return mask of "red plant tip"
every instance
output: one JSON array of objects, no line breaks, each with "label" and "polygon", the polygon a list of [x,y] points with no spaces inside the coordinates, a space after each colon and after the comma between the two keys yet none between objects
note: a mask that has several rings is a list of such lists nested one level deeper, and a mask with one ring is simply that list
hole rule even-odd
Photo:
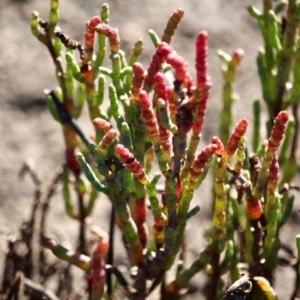
[{"label": "red plant tip", "polygon": [[133,96],[137,97],[139,92],[142,88],[145,80],[146,74],[144,68],[141,63],[137,62],[132,65],[133,76],[132,80],[131,91]]},{"label": "red plant tip", "polygon": [[97,118],[93,120],[93,123],[95,127],[103,130],[106,132],[110,129],[114,128],[113,127],[109,122],[101,118]]},{"label": "red plant tip", "polygon": [[288,113],[285,111],[281,111],[277,116],[274,123],[269,140],[268,141],[268,151],[275,152],[278,148],[283,138],[285,131],[286,127],[289,117]]},{"label": "red plant tip", "polygon": [[105,256],[108,252],[110,246],[108,238],[103,238],[95,244],[92,249],[92,257],[95,258],[104,258]]},{"label": "red plant tip", "polygon": [[101,23],[102,21],[100,17],[98,16],[94,16],[86,23],[85,40],[85,44],[87,48],[93,47],[94,43],[95,27]]},{"label": "red plant tip", "polygon": [[133,154],[126,148],[122,145],[118,143],[115,147],[115,150],[118,155],[119,154],[121,161],[126,164],[127,168],[132,172],[136,179],[140,181],[144,184],[149,184],[149,180],[140,162],[136,160]]},{"label": "red plant tip", "polygon": [[164,32],[161,40],[170,44],[173,36],[178,26],[180,21],[182,18],[184,14],[184,10],[181,8],[179,8],[175,10],[170,17],[166,27],[164,30]]},{"label": "red plant tip", "polygon": [[118,53],[120,46],[120,40],[118,32],[118,29],[112,27],[106,24],[99,24],[95,29],[95,31],[108,37],[109,42],[111,50],[114,53]]},{"label": "red plant tip", "polygon": [[209,160],[212,155],[218,150],[218,146],[216,144],[212,144],[207,146],[197,155],[197,156],[193,164],[190,172],[192,177],[196,177],[200,176],[203,172],[205,166]]},{"label": "red plant tip", "polygon": [[174,13],[174,14],[177,13],[182,17],[184,14],[184,9],[180,7],[176,9]]},{"label": "red plant tip", "polygon": [[159,128],[158,124],[152,105],[151,101],[150,101],[148,93],[143,90],[139,92],[139,102],[141,111],[144,121],[145,122],[147,131],[151,138],[153,139],[154,143],[158,142]]},{"label": "red plant tip", "polygon": [[263,212],[263,208],[260,200],[255,201],[251,200],[247,200],[246,211],[248,216],[250,220],[256,220],[260,218],[262,216]]},{"label": "red plant tip", "polygon": [[162,70],[163,59],[162,58],[160,54],[155,53],[153,56],[148,69],[147,71],[147,75],[145,81],[145,86],[149,89],[153,86],[154,82],[154,75]]},{"label": "red plant tip", "polygon": [[175,10],[173,14],[174,15],[178,16],[178,17],[182,18],[184,14],[184,9],[183,8],[179,8]]},{"label": "red plant tip", "polygon": [[109,129],[103,137],[102,139],[98,145],[98,149],[99,153],[103,151],[104,150],[108,149],[108,148],[114,141],[118,134],[116,130],[112,129]]},{"label": "red plant tip", "polygon": [[198,35],[196,39],[195,45],[196,47],[196,58],[195,65],[197,77],[197,89],[201,90],[205,88],[208,77],[207,71],[208,65],[207,59],[208,49],[208,33],[205,31],[201,31]]},{"label": "red plant tip", "polygon": [[90,28],[94,28],[103,21],[101,19],[99,16],[94,16],[89,20],[88,24]]},{"label": "red plant tip", "polygon": [[134,161],[135,159],[134,155],[130,152],[127,148],[120,144],[117,144],[115,147],[115,151],[120,155],[120,159],[125,163],[129,163]]},{"label": "red plant tip", "polygon": [[160,43],[156,51],[156,53],[162,57],[168,63],[174,68],[175,72],[175,78],[190,90],[193,86],[193,82],[192,78],[187,69],[187,64],[182,57],[177,54],[168,43],[163,42],[161,43]]},{"label": "red plant tip", "polygon": [[240,63],[244,55],[244,53],[243,49],[242,49],[238,48],[240,49],[235,49],[233,52],[232,57],[232,61],[235,66],[238,66]]},{"label": "red plant tip", "polygon": [[156,52],[157,54],[161,56],[162,56],[165,60],[167,56],[174,52],[171,46],[168,44],[164,42],[163,42],[159,44],[157,49]]},{"label": "red plant tip", "polygon": [[160,72],[159,72],[155,74],[154,79],[155,90],[157,94],[157,97],[162,99],[166,101],[167,101],[168,95],[167,85],[163,74]]},{"label": "red plant tip", "polygon": [[220,138],[216,136],[211,139],[211,143],[216,145],[217,147],[216,151],[214,152],[219,156],[221,156],[224,150],[224,146],[220,139],[218,139]]},{"label": "red plant tip", "polygon": [[247,119],[244,118],[240,120],[240,121],[234,130],[233,134],[230,137],[225,148],[224,153],[229,159],[232,155],[233,155],[236,150],[237,149],[240,138],[245,134],[247,127],[249,123]]}]

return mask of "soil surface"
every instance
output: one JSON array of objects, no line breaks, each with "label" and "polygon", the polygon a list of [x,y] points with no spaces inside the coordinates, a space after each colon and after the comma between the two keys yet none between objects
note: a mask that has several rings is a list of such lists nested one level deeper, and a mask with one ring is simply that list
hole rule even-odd
[{"label": "soil surface", "polygon": [[[35,162],[38,175],[47,187],[54,174],[56,168],[63,163],[64,144],[59,124],[53,120],[46,107],[43,92],[44,88],[53,88],[57,85],[54,74],[54,67],[46,48],[31,35],[29,23],[30,13],[35,10],[47,20],[50,1],[30,0],[0,0],[0,134],[2,141],[0,145],[1,156],[0,163],[0,228],[9,228],[14,231],[18,229],[21,222],[29,217],[34,188],[31,178],[26,177],[22,180],[17,176],[22,165],[29,157]],[[146,66],[153,54],[154,48],[147,33],[149,29],[153,29],[161,36],[169,16],[176,8],[181,7],[185,10],[185,15],[172,42],[173,47],[188,61],[191,73],[194,74],[194,40],[197,33],[203,29],[209,32],[209,71],[213,84],[211,96],[209,102],[202,140],[202,145],[207,144],[212,136],[217,135],[222,86],[221,63],[216,53],[219,48],[229,53],[240,47],[246,52],[238,72],[236,88],[239,99],[235,104],[235,124],[242,116],[252,120],[251,104],[253,100],[261,98],[260,84],[256,72],[256,56],[258,48],[262,43],[257,24],[248,14],[246,7],[251,4],[261,8],[260,0],[233,0],[229,1],[215,0],[180,0],[140,0],[107,0],[110,7],[110,24],[119,29],[122,48],[128,56],[133,44],[141,37],[144,42],[144,52],[141,60]],[[99,13],[102,2],[94,0],[61,0],[59,26],[72,38],[82,42],[85,29],[85,23],[90,17]],[[189,228],[187,235],[187,266],[196,256],[204,242],[202,236],[205,223],[210,215],[211,195],[210,183],[200,187],[192,205],[201,204],[201,210],[199,215]],[[49,233],[59,231],[68,238],[70,244],[75,245],[78,228],[77,222],[68,218],[65,213],[62,199],[59,191],[52,203],[48,224]],[[98,201],[92,217],[92,222],[106,229],[111,204],[102,196]],[[78,122],[86,134],[92,134],[92,127],[85,111]],[[290,280],[279,280],[276,288],[280,299],[288,299],[286,283]],[[280,270],[279,278],[291,278],[290,271]],[[296,230],[289,230],[287,239],[293,244]],[[5,249],[5,237],[1,236],[1,248]],[[4,260],[1,254],[0,266]],[[198,277],[193,281],[198,285]],[[251,140],[251,128],[248,134]]]}]

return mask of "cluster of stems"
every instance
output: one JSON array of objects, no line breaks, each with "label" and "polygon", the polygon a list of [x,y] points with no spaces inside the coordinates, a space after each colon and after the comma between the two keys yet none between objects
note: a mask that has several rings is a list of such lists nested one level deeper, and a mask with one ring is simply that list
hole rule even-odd
[{"label": "cluster of stems", "polygon": [[[259,114],[254,121],[253,155],[249,153],[246,141],[247,119],[241,119],[232,131],[233,118],[234,86],[238,66],[243,55],[242,49],[234,50],[232,56],[220,51],[219,55],[224,64],[223,107],[221,117],[219,137],[213,137],[210,144],[199,151],[199,146],[212,84],[208,72],[208,33],[202,30],[195,39],[195,62],[196,78],[191,77],[186,60],[169,45],[184,13],[180,8],[171,15],[161,38],[153,31],[148,32],[156,48],[147,69],[138,61],[143,49],[143,40],[137,40],[128,57],[120,48],[120,38],[118,30],[109,25],[109,9],[107,4],[102,5],[100,16],[94,16],[87,22],[83,45],[67,36],[57,26],[59,1],[52,0],[49,21],[43,21],[35,11],[31,17],[32,34],[47,47],[55,64],[58,87],[47,94],[47,103],[54,118],[61,123],[66,147],[66,162],[63,175],[63,193],[67,215],[80,221],[79,245],[76,252],[71,252],[49,238],[43,237],[41,243],[59,258],[65,260],[90,274],[91,300],[101,299],[102,295],[113,296],[110,274],[115,274],[117,281],[123,286],[127,299],[145,299],[159,284],[163,295],[177,299],[188,289],[190,281],[200,270],[208,274],[206,296],[210,299],[219,299],[225,291],[224,274],[229,274],[231,282],[238,281],[226,293],[224,298],[234,295],[239,299],[251,291],[253,300],[272,289],[273,273],[278,264],[279,231],[290,215],[293,199],[288,188],[282,189],[284,183],[289,184],[296,171],[286,170],[280,182],[280,164],[296,164],[296,148],[298,128],[297,108],[300,96],[297,78],[298,44],[296,39],[298,22],[294,12],[300,8],[296,1],[289,0],[287,14],[280,19],[273,10],[271,1],[265,0],[263,13],[250,6],[249,11],[258,20],[265,42],[265,50],[260,52],[257,60],[264,98],[271,119],[267,123],[268,141],[261,142]],[[166,274],[184,249],[186,223],[200,211],[198,206],[191,209],[191,204],[197,190],[211,168],[214,183],[212,227],[210,241],[189,268],[180,261],[174,279],[166,283]],[[105,194],[112,205],[110,237],[102,235],[89,256],[85,238],[85,220],[92,212],[98,194]],[[115,224],[122,231],[123,243],[130,261],[132,282],[128,282],[113,264],[113,232]],[[91,139],[87,138],[75,121],[80,115],[83,105],[87,105],[95,133]],[[250,281],[257,281],[257,288],[252,290],[248,279],[239,279],[239,262],[246,262]],[[78,200],[78,213],[74,208],[69,187],[73,179]],[[294,82],[290,96],[286,98],[286,87],[293,70]],[[111,62],[111,67],[102,66],[107,52]],[[174,80],[170,84],[165,77],[165,72],[172,72]],[[157,162],[159,175],[152,173],[153,160]],[[294,117],[293,122],[287,110],[291,105]],[[109,107],[103,105],[106,93],[108,95]],[[257,100],[254,105],[256,113],[260,111]],[[79,62],[74,52],[79,51]],[[207,201],[199,195],[200,202]],[[107,78],[112,82],[107,87]],[[149,232],[148,223],[153,228]]]}]

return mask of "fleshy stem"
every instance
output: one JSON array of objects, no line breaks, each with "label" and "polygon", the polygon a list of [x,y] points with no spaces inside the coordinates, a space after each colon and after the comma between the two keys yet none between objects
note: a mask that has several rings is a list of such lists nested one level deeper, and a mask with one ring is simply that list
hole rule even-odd
[{"label": "fleshy stem", "polygon": [[109,195],[108,189],[107,188],[105,184],[101,182],[100,181],[90,166],[86,161],[82,153],[77,153],[77,159],[83,172],[84,172],[87,178],[96,189],[97,190],[107,195]]},{"label": "fleshy stem", "polygon": [[206,88],[208,80],[210,83],[210,79],[208,76],[208,34],[206,31],[202,31],[197,35],[195,43],[196,53],[195,64],[197,80],[196,84],[196,88],[201,92]]},{"label": "fleshy stem", "polygon": [[[98,69],[102,64],[104,60],[107,50],[106,43],[107,37],[104,35],[100,35],[99,33],[98,38],[98,40],[96,53],[96,57],[92,63],[93,75],[94,78],[98,78],[97,77],[99,71]],[[108,4],[104,3],[101,8],[101,12],[100,13],[102,22],[107,25],[109,21],[109,8]]]},{"label": "fleshy stem", "polygon": [[129,200],[120,197],[122,188],[113,173],[106,176],[106,181],[110,196],[110,200],[111,199],[116,210],[117,215],[119,220],[120,227],[124,235],[125,239],[129,246],[129,250],[132,260],[135,265],[139,265],[144,262],[144,257],[142,254],[143,247],[139,239],[138,229],[132,217],[129,206],[127,202]]},{"label": "fleshy stem", "polygon": [[102,24],[98,24],[95,28],[95,31],[108,37],[109,42],[110,46],[110,49],[113,54],[118,54],[120,49],[120,40],[119,36],[118,31],[116,28],[112,28],[112,27],[106,24],[100,23]]},{"label": "fleshy stem", "polygon": [[279,55],[278,71],[277,76],[277,93],[275,101],[275,106],[273,110],[273,115],[269,117],[273,118],[278,115],[283,108],[283,100],[285,91],[285,87],[290,75],[291,70],[293,61],[295,43],[297,31],[300,19],[299,17],[300,5],[296,0],[291,0],[288,2],[287,15],[287,22],[286,29],[284,33],[283,42],[283,47],[282,51]]},{"label": "fleshy stem", "polygon": [[156,155],[157,155],[159,167],[163,174],[166,174],[166,172],[168,168],[168,163],[166,154],[164,152],[163,148],[162,148],[159,136],[159,128],[156,116],[152,107],[152,103],[150,101],[148,93],[145,91],[140,91],[139,94],[139,102],[140,108],[146,127],[147,133],[149,134],[151,141],[153,144]]},{"label": "fleshy stem", "polygon": [[[139,104],[139,94],[144,84],[146,73],[143,67],[139,62],[135,62],[132,66],[133,75],[130,90],[131,90],[130,103],[130,110],[128,110],[128,114],[126,115],[126,119],[131,126],[132,138],[132,148],[135,158],[140,162],[142,167],[144,166],[145,157],[146,133],[146,128],[144,123],[142,119],[141,112]],[[135,196],[133,200],[134,202],[134,217],[138,227],[140,239],[143,246],[145,246],[148,235],[148,231],[146,223],[146,215],[148,210],[147,206],[145,186],[137,179],[139,178],[134,177],[134,184]],[[127,147],[130,151],[132,149]]]},{"label": "fleshy stem", "polygon": [[133,75],[131,83],[131,89],[130,87],[131,93],[131,104],[139,100],[139,92],[141,91],[144,84],[145,79],[146,75],[144,68],[141,63],[137,62],[136,62],[132,65]]},{"label": "fleshy stem", "polygon": [[[93,59],[95,39],[95,34],[97,26],[102,24],[102,19],[98,16],[94,16],[88,21],[86,25],[85,38],[85,46],[84,59],[82,60],[82,64],[80,68],[81,75],[79,75],[74,66],[73,68],[73,74],[76,79],[84,83],[85,89],[86,98],[89,110],[90,119],[93,120],[101,115],[100,109],[98,104],[99,100],[99,90],[97,93],[97,89],[95,79],[98,73],[93,68],[94,61]],[[96,142],[99,142],[103,136],[102,132],[95,127],[96,135]],[[98,89],[103,81],[103,79],[99,77]],[[73,65],[75,64],[73,59]]]},{"label": "fleshy stem", "polygon": [[85,38],[85,42],[84,57],[83,64],[87,64],[92,61],[92,56],[94,52],[95,31],[96,26],[98,26],[102,21],[100,17],[98,16],[93,16],[86,24]]},{"label": "fleshy stem", "polygon": [[276,95],[276,87],[275,89],[276,79],[274,75],[273,76],[273,71],[275,67],[276,61],[276,55],[273,50],[271,41],[273,37],[270,28],[272,25],[270,21],[272,20],[269,17],[269,12],[272,11],[272,2],[269,0],[263,0],[263,9],[262,22],[261,29],[265,44],[265,51],[260,53],[258,57],[258,62],[263,70],[264,69],[265,76],[261,76],[263,89],[267,91],[264,95],[265,101],[269,109],[269,113],[271,113],[271,106],[274,103]]},{"label": "fleshy stem", "polygon": [[170,295],[178,295],[181,289],[187,286],[191,278],[200,271],[205,268],[205,267],[209,262],[211,256],[211,252],[210,249],[205,249],[199,253],[199,258],[193,262],[189,269],[184,270],[178,273],[175,280],[168,285],[168,293],[170,293]]},{"label": "fleshy stem", "polygon": [[[138,60],[143,50],[143,42],[140,38],[134,45],[130,53],[130,55],[128,61],[128,65],[133,67],[133,66]],[[133,78],[133,77],[132,73],[130,73],[126,75],[125,86],[126,92],[130,91],[130,88],[132,84]]]},{"label": "fleshy stem", "polygon": [[76,266],[85,271],[89,271],[91,270],[90,259],[88,256],[71,251],[61,245],[56,243],[55,241],[50,238],[46,237],[42,237],[41,241],[41,245],[46,248],[51,250],[55,256]]},{"label": "fleshy stem", "polygon": [[168,88],[168,101],[170,112],[170,116],[171,120],[175,125],[176,121],[176,117],[177,111],[176,104],[175,93],[173,88]]},{"label": "fleshy stem", "polygon": [[[59,14],[58,13],[59,1],[55,0],[51,0],[51,8],[49,16],[49,23],[39,18],[38,13],[34,12],[31,17],[31,24],[32,32],[38,39],[40,41],[45,44],[52,58],[56,68],[56,75],[62,91],[62,103],[65,108],[72,117],[76,110],[74,101],[72,97],[71,98],[70,86],[67,86],[66,74],[63,68],[61,61],[61,47],[54,44],[58,39],[54,37],[53,32],[54,34],[55,27],[58,21]],[[63,126],[63,133],[66,146],[65,155],[68,168],[78,175],[80,172],[80,168],[78,163],[75,157],[75,149],[78,144],[78,142],[76,134],[70,125],[67,124]],[[41,32],[40,28],[44,29],[44,33]]]},{"label": "fleshy stem", "polygon": [[171,141],[171,132],[177,132],[177,126],[171,122],[168,113],[168,94],[167,85],[164,77],[162,73],[158,72],[154,77],[155,90],[158,101],[157,99],[156,117],[158,122],[159,128],[159,134],[160,142],[168,161],[170,167],[171,163],[172,144]]},{"label": "fleshy stem", "polygon": [[53,34],[53,33],[58,21],[59,17],[59,10],[58,12],[59,2],[61,1],[57,0],[51,0],[51,7],[49,15],[49,31],[51,38]]},{"label": "fleshy stem", "polygon": [[[300,257],[300,235],[297,235],[296,238],[296,245],[298,252],[298,257]],[[298,273],[300,276],[300,263],[298,266]]]},{"label": "fleshy stem", "polygon": [[109,244],[108,237],[105,235],[95,244],[92,250],[91,258],[92,280],[92,287],[91,300],[97,300],[101,299],[103,294],[105,282],[106,273],[105,266],[105,257],[109,249]]},{"label": "fleshy stem", "polygon": [[253,125],[252,146],[252,151],[256,154],[259,148],[261,137],[260,117],[261,113],[261,108],[259,100],[255,100],[253,103],[252,107],[253,109],[253,118],[254,116]]},{"label": "fleshy stem", "polygon": [[103,23],[98,25],[95,29],[96,32],[107,37],[109,42],[111,52],[110,57],[112,64],[112,72],[110,75],[111,78],[114,86],[115,86],[117,93],[118,96],[122,96],[124,94],[124,90],[123,83],[120,77],[121,67],[121,63],[120,42],[120,38],[117,29]]},{"label": "fleshy stem", "polygon": [[264,188],[268,178],[273,157],[277,150],[280,144],[283,139],[286,127],[289,117],[288,113],[285,111],[281,111],[277,116],[274,123],[267,146],[262,163],[262,166],[258,174],[256,183],[253,190],[253,199],[247,199],[247,211],[248,217],[252,220],[260,218],[262,214],[261,198],[263,194]]},{"label": "fleshy stem", "polygon": [[182,57],[177,54],[172,48],[171,46],[164,42],[160,43],[156,51],[156,53],[172,66],[175,72],[175,79],[179,81],[182,85],[183,87],[187,87],[189,93],[194,85],[193,80],[190,74],[187,69],[187,64]]},{"label": "fleshy stem", "polygon": [[155,184],[150,180],[146,174],[144,169],[143,169],[141,164],[134,156],[131,152],[122,145],[118,143],[115,147],[116,153],[120,155],[121,161],[126,164],[126,167],[133,173],[134,177],[138,180],[144,185],[145,185],[149,196],[149,200],[151,204],[151,211],[154,218],[153,235],[155,239],[156,243],[161,244],[162,242],[162,229],[166,223],[166,217],[163,213],[158,199]]},{"label": "fleshy stem", "polygon": [[[211,261],[213,273],[211,281],[212,285],[211,290],[211,295],[214,299],[218,291],[217,286],[216,286],[219,276],[219,266],[220,254],[224,249],[225,245],[226,231],[226,211],[228,203],[227,193],[229,189],[229,185],[225,185],[227,165],[230,159],[238,148],[239,142],[242,137],[245,133],[249,122],[245,119],[241,119],[234,131],[230,137],[217,163],[215,174],[215,178],[214,185],[216,197],[215,200],[213,222],[214,232],[213,230],[212,252],[212,256]],[[219,148],[218,146],[217,155],[222,148],[220,142],[218,142]]]},{"label": "fleshy stem", "polygon": [[270,171],[267,184],[267,196],[264,211],[267,223],[267,233],[266,237],[264,241],[264,257],[267,259],[265,267],[273,269],[277,265],[277,261],[278,241],[275,240],[278,238],[278,226],[281,216],[281,201],[280,196],[277,189],[278,180],[280,175],[279,170],[278,157],[276,153],[275,153],[270,167]]},{"label": "fleshy stem", "polygon": [[173,36],[184,14],[184,10],[181,8],[179,8],[175,10],[170,17],[166,26],[164,30],[163,37],[162,35],[161,41],[170,44]]},{"label": "fleshy stem", "polygon": [[182,221],[186,214],[189,208],[190,202],[194,194],[198,178],[200,177],[204,170],[206,165],[210,159],[213,154],[215,153],[218,148],[217,144],[212,144],[205,147],[197,156],[194,161],[190,170],[187,178],[181,195],[181,199],[179,204],[178,213],[177,219],[178,223]]},{"label": "fleshy stem", "polygon": [[192,127],[192,133],[189,145],[187,150],[187,154],[184,166],[181,171],[181,179],[185,179],[187,175],[195,158],[195,153],[200,142],[202,127],[204,122],[206,111],[207,102],[209,97],[210,91],[211,83],[210,79],[208,75],[208,63],[207,59],[208,51],[208,35],[206,31],[203,31],[198,34],[195,44],[196,50],[196,55],[195,64],[197,80],[196,84],[196,88],[193,93],[193,97],[190,101],[197,105],[198,111],[196,115],[194,123]]},{"label": "fleshy stem", "polygon": [[246,149],[245,140],[245,136],[242,136],[239,142],[238,148],[237,150],[236,161],[234,167],[234,171],[239,174],[241,173],[246,156],[245,149]]},{"label": "fleshy stem", "polygon": [[267,187],[266,202],[264,208],[264,212],[267,223],[271,217],[272,219],[272,211],[274,204],[274,198],[276,193],[278,193],[277,186],[280,174],[279,171],[278,156],[276,152],[273,157],[271,165],[269,170],[269,174],[267,183]]},{"label": "fleshy stem", "polygon": [[227,54],[220,50],[218,52],[219,57],[221,58],[224,64],[222,68],[222,72],[224,80],[223,91],[223,96],[222,94],[223,102],[223,107],[221,111],[219,130],[220,138],[223,143],[228,140],[230,133],[230,129],[232,125],[232,107],[233,103],[236,99],[236,95],[234,93],[234,84],[236,76],[237,67],[238,67],[242,59],[243,55],[243,50],[238,49],[233,51],[232,57],[229,58]]},{"label": "fleshy stem", "polygon": [[175,237],[177,224],[176,220],[177,214],[177,207],[178,197],[176,192],[177,184],[177,180],[172,169],[167,170],[165,185],[164,200],[166,204],[167,208],[168,223],[164,231],[165,240],[164,238],[165,247],[165,251],[166,255],[170,255],[174,249],[175,243]]},{"label": "fleshy stem", "polygon": [[163,65],[163,57],[156,51],[153,56],[147,71],[147,75],[145,79],[144,89],[145,91],[150,92],[152,89],[154,82],[154,78],[155,74],[162,71]]}]

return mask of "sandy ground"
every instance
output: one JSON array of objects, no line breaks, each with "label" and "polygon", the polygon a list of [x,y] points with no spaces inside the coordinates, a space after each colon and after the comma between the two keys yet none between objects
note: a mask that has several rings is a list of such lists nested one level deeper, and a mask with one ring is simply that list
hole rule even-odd
[{"label": "sandy ground", "polygon": [[[36,9],[45,20],[49,10],[49,1],[33,0],[24,1],[0,0],[0,7],[0,129],[1,143],[0,174],[1,178],[0,189],[0,227],[9,227],[15,230],[28,215],[32,197],[33,185],[28,178],[21,181],[17,175],[22,163],[29,157],[35,161],[39,175],[46,184],[53,175],[55,168],[63,162],[63,141],[59,124],[53,121],[47,110],[42,92],[44,88],[52,88],[56,86],[53,64],[45,48],[31,35],[29,23],[30,13]],[[131,0],[125,1],[109,0],[110,12],[110,25],[119,28],[123,50],[128,54],[133,43],[141,37],[144,42],[144,52],[141,62],[148,63],[153,51],[153,46],[147,34],[148,29],[154,29],[160,36],[171,12],[179,7],[185,8],[185,16],[172,42],[175,49],[187,59],[191,71],[194,75],[194,38],[200,30],[207,30],[209,34],[209,70],[213,83],[212,94],[209,102],[202,143],[207,143],[211,137],[217,133],[222,83],[221,64],[216,54],[218,48],[230,52],[238,47],[244,49],[245,56],[239,70],[236,89],[240,99],[235,105],[235,122],[242,117],[251,118],[251,105],[253,100],[261,98],[260,87],[256,73],[255,59],[258,47],[262,43],[255,21],[250,18],[246,10],[247,5],[252,4],[260,7],[260,1],[240,0],[223,1],[219,0],[186,1],[174,0],[147,0],[141,1]],[[92,16],[98,14],[102,2],[93,0],[61,0],[61,17],[59,25],[68,35],[77,40],[82,41],[86,21]],[[200,249],[203,226],[211,201],[209,185],[202,187],[194,200],[194,204],[201,204],[202,210],[197,220],[191,225],[193,237],[199,236],[187,245],[193,259],[196,255],[196,250]],[[61,231],[72,239],[77,229],[77,224],[65,215],[61,198],[58,194],[52,204],[49,228]],[[109,205],[105,199],[100,199],[93,215],[93,222],[97,224],[105,223],[109,213]],[[93,131],[86,114],[78,121],[87,135]]]}]

